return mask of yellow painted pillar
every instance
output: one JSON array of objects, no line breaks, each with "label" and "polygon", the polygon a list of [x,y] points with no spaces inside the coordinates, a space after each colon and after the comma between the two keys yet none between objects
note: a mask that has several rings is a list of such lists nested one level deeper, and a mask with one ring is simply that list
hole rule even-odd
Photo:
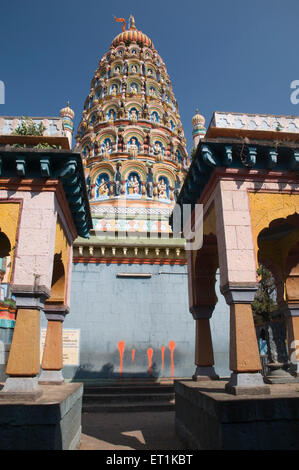
[{"label": "yellow painted pillar", "polygon": [[212,343],[211,332],[210,327],[210,323],[209,319],[203,318],[197,318],[196,321],[196,329],[195,352],[195,364],[200,367],[201,366],[214,366],[214,357]]},{"label": "yellow painted pillar", "polygon": [[38,375],[40,371],[40,312],[39,308],[22,308],[18,307],[16,321],[12,341],[6,370],[7,378],[1,392],[1,399],[5,399],[7,393],[17,398],[21,398],[25,400],[37,399],[43,393],[38,385]]}]

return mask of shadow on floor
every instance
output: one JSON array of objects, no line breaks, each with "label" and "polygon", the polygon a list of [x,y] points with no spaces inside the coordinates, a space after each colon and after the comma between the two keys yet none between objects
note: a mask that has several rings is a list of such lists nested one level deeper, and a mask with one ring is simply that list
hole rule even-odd
[{"label": "shadow on floor", "polygon": [[169,412],[165,411],[161,412],[97,413],[83,413],[82,418],[82,442],[80,450],[131,450],[171,450],[184,449],[183,445],[176,436],[175,431],[174,419],[175,415],[173,411]]}]

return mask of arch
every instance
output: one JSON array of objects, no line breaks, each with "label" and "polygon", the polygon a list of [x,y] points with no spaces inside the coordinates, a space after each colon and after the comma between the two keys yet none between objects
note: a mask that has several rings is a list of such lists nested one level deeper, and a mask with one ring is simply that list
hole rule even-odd
[{"label": "arch", "polygon": [[149,60],[151,60],[153,57],[153,53],[151,49],[145,47],[144,49],[143,47],[143,53],[145,58]]},{"label": "arch", "polygon": [[150,117],[151,122],[155,122],[159,123],[160,121],[160,115],[158,111],[155,110],[151,112]]},{"label": "arch", "polygon": [[143,146],[145,136],[144,132],[141,127],[135,126],[130,126],[129,128],[128,126],[124,132],[123,138],[124,136],[124,141],[127,142],[133,137],[135,137]]},{"label": "arch", "polygon": [[153,169],[154,178],[155,182],[158,182],[158,178],[162,176],[168,179],[169,183],[171,187],[174,187],[175,183],[175,175],[169,168],[162,164],[154,164]]},{"label": "arch", "polygon": [[129,69],[129,73],[135,75],[133,74],[138,74],[140,71],[140,66],[138,62],[136,61],[134,61],[130,60],[128,64]]},{"label": "arch", "polygon": [[147,86],[147,92],[146,94],[151,97],[158,98],[159,96],[159,92],[157,86],[151,84]]},{"label": "arch", "polygon": [[114,143],[116,142],[117,130],[116,132],[115,128],[105,128],[107,127],[100,129],[97,135],[97,139],[98,145],[101,145],[103,143],[104,139],[108,138]]},{"label": "arch", "polygon": [[154,146],[155,142],[158,141],[162,143],[164,149],[166,150],[169,144],[169,137],[167,136],[162,132],[157,129],[153,130],[152,129],[150,136],[150,145],[153,146]]},{"label": "arch", "polygon": [[118,61],[114,62],[111,66],[111,67],[113,74],[114,77],[117,77],[121,74],[122,70],[122,63]]},{"label": "arch", "polygon": [[147,64],[145,68],[145,76],[149,78],[147,79],[155,79],[157,75],[156,67],[151,64]]},{"label": "arch", "polygon": [[135,139],[135,144],[136,144],[138,149],[138,153],[140,152],[141,146],[139,139],[134,135],[133,135],[128,139],[127,144],[127,151],[129,151],[130,147],[131,143],[132,145],[133,139]]},{"label": "arch", "polygon": [[[137,119],[138,121],[140,114],[140,110],[139,110],[134,106],[130,108],[128,112],[128,116],[131,121],[133,118]],[[135,112],[135,116],[134,114]],[[136,115],[136,118],[135,117]]]},{"label": "arch", "polygon": [[92,167],[92,168],[89,175],[90,176],[90,180],[92,184],[95,184],[98,177],[101,173],[101,172],[106,173],[109,175],[109,179],[112,180],[113,178],[114,173],[114,169],[113,165],[109,162],[102,162]]},{"label": "arch", "polygon": [[64,303],[65,295],[65,286],[66,282],[64,265],[62,259],[62,252],[58,253],[55,253],[54,257],[53,270],[51,286],[51,295],[49,301],[57,303]]},{"label": "arch", "polygon": [[142,111],[142,107],[139,101],[132,99],[134,100],[130,100],[129,104],[128,101],[125,106],[125,111],[129,113],[129,112],[132,107],[136,108],[136,109],[140,115]]},{"label": "arch", "polygon": [[146,172],[146,167],[144,163],[139,161],[134,161],[134,162],[127,160],[129,161],[124,162],[122,166],[122,180],[127,180],[128,176],[130,172],[134,171],[138,172],[141,177],[141,181],[146,181],[147,171]]},{"label": "arch", "polygon": [[[134,57],[139,57],[141,49],[140,48],[137,44],[134,44],[129,47],[129,54]],[[135,50],[135,54],[134,52]]]},{"label": "arch", "polygon": [[134,77],[130,79],[128,79],[127,84],[127,92],[134,95],[140,93],[141,89],[141,83]]},{"label": "arch", "polygon": [[207,319],[213,312],[218,300],[215,289],[216,279],[216,273],[219,266],[217,240],[216,235],[213,234],[203,235],[203,243],[201,249],[190,253],[192,257],[190,269],[188,276],[189,280],[188,284],[189,288],[189,308],[191,313],[195,316],[205,314]]},{"label": "arch", "polygon": [[5,258],[9,256],[11,251],[11,244],[6,234],[0,230],[0,258]]},{"label": "arch", "polygon": [[115,96],[120,93],[120,85],[118,83],[114,82],[112,82],[109,86],[109,95],[114,96]]},{"label": "arch", "polygon": [[55,246],[53,262],[52,280],[51,285],[51,293],[50,298],[46,300],[46,304],[65,304],[67,295],[67,284],[70,243],[69,242],[59,217],[57,219],[56,225]]},{"label": "arch", "polygon": [[279,217],[281,218],[272,219],[268,226],[262,229],[258,234],[256,244],[257,242],[257,259],[261,262],[265,261],[265,259],[273,265],[279,266],[283,279],[286,279],[290,271],[289,259],[289,253],[293,246],[295,246],[299,241],[299,214],[294,213],[285,218]]},{"label": "arch", "polygon": [[117,114],[114,108],[112,107],[111,107],[107,110],[106,115],[107,120],[114,119],[112,120],[116,120]]},{"label": "arch", "polygon": [[121,46],[116,47],[115,50],[115,54],[118,56],[122,57],[124,53],[125,50],[125,46],[119,45]]}]

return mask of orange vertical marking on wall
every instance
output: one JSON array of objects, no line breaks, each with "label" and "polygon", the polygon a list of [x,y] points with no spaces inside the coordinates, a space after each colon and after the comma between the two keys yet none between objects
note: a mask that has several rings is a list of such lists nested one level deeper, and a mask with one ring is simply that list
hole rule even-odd
[{"label": "orange vertical marking on wall", "polygon": [[122,374],[123,364],[123,360],[125,345],[124,341],[119,341],[118,345],[118,349],[120,354],[120,374]]},{"label": "orange vertical marking on wall", "polygon": [[149,363],[149,373],[151,374],[152,358],[153,354],[153,350],[154,349],[150,348],[147,350],[147,354]]},{"label": "orange vertical marking on wall", "polygon": [[171,375],[173,378],[174,368],[174,360],[173,355],[175,347],[175,343],[174,341],[170,341],[169,344],[169,348],[171,352]]},{"label": "orange vertical marking on wall", "polygon": [[135,349],[132,349],[132,363],[134,363],[135,355]]},{"label": "orange vertical marking on wall", "polygon": [[165,346],[162,346],[161,348],[161,352],[162,368],[162,374],[163,376],[164,366],[164,360]]}]

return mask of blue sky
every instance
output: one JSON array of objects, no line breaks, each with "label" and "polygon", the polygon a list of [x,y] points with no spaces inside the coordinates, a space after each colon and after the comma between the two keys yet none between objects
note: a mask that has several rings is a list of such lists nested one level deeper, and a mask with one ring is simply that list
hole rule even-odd
[{"label": "blue sky", "polygon": [[208,125],[214,110],[298,115],[299,106],[290,102],[290,82],[299,79],[298,52],[299,18],[299,0],[179,0],[128,1],[78,0],[1,0],[0,21],[0,78],[6,85],[6,103],[0,106],[0,115],[56,116],[69,98],[76,115],[75,122],[76,129],[80,120],[84,101],[90,89],[91,80],[100,58],[108,49],[113,39],[121,30],[121,24],[114,22],[113,15],[128,18],[131,13],[135,16],[136,26],[150,37],[166,64],[177,100],[186,137],[188,150],[192,148],[192,131],[191,120],[197,106],[205,117]]}]

